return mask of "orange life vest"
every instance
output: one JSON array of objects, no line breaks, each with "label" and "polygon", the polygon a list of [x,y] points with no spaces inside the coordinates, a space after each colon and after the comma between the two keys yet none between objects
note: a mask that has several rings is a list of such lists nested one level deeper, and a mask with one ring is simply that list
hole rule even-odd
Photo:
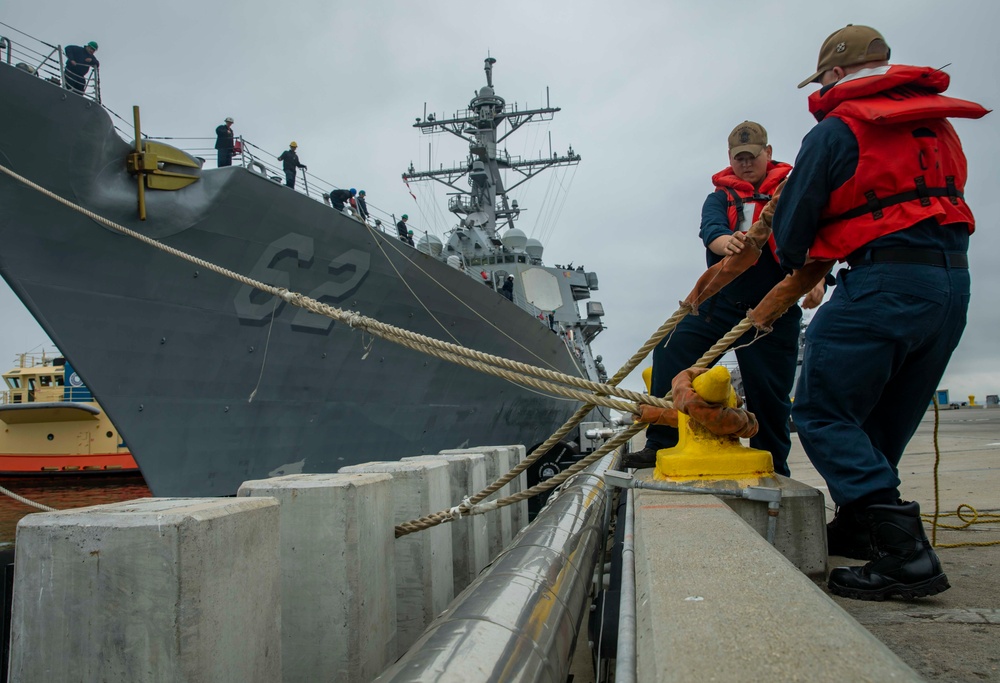
[{"label": "orange life vest", "polygon": [[948,74],[930,68],[893,65],[869,76],[848,80],[813,93],[809,99],[810,111],[820,120],[829,115],[841,119],[852,131],[860,148],[857,168],[852,178],[832,192],[820,218],[822,225],[808,254],[815,259],[842,259],[874,239],[905,229],[931,217],[941,225],[964,223],[972,233],[975,219],[964,198],[966,160],[959,138],[946,117],[980,118],[989,111],[973,102],[942,96],[950,81]]},{"label": "orange life vest", "polygon": [[[747,231],[759,217],[764,207],[771,198],[776,188],[792,170],[792,166],[783,162],[768,162],[767,174],[757,190],[750,183],[736,176],[730,166],[712,176],[712,181],[718,191],[724,192],[727,196],[727,213],[730,231]],[[745,219],[744,206],[749,203],[753,204],[753,217],[748,223]],[[777,248],[772,234],[768,241],[772,257],[777,261]]]}]

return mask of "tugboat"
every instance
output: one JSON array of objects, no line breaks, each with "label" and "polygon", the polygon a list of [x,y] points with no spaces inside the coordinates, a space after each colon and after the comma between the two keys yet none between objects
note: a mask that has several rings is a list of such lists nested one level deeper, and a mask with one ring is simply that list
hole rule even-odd
[{"label": "tugboat", "polygon": [[20,354],[16,366],[2,375],[6,388],[0,395],[0,476],[42,476],[138,473],[138,467],[115,427],[94,399],[89,390],[62,357],[49,358],[43,353],[39,355]]},{"label": "tugboat", "polygon": [[[465,110],[447,120],[425,115],[416,125],[423,132],[449,131],[469,142],[469,160],[447,171],[406,171],[407,180],[447,177],[456,192],[449,204],[459,222],[444,239],[427,234],[413,246],[397,237],[394,218],[368,203],[367,217],[338,211],[322,199],[332,191],[312,177],[294,192],[275,180],[281,176],[246,139],[236,166],[206,170],[203,158],[142,136],[135,112],[135,141],[121,138],[90,83],[83,94],[66,89],[55,50],[32,48],[0,35],[7,49],[0,76],[5,102],[0,117],[0,245],[0,274],[83,378],[125,439],[154,496],[232,495],[245,480],[296,473],[333,472],[343,466],[478,445],[523,443],[530,449],[542,442],[577,409],[579,403],[454,365],[364,334],[155,247],[172,247],[229,270],[395,326],[507,358],[597,380],[603,375],[588,346],[603,328],[601,304],[588,300],[583,316],[577,308],[599,285],[594,272],[543,265],[542,245],[512,226],[521,210],[502,177],[505,170],[530,177],[551,166],[580,162],[576,152],[526,162],[499,151],[497,143],[526,123],[550,118],[557,108],[518,111],[493,92],[493,59],[486,59],[486,82]],[[585,435],[602,419],[597,415],[545,463],[547,474],[599,445]],[[158,243],[150,245],[94,220],[44,193],[53,195]]]}]

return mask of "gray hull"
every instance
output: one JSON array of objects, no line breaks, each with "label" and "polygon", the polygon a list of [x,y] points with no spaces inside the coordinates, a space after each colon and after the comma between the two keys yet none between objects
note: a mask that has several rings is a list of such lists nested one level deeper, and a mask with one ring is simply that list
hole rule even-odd
[{"label": "gray hull", "polygon": [[[110,230],[3,175],[0,179],[0,273],[80,374],[123,435],[155,496],[234,494],[244,480],[297,472],[332,472],[345,465],[475,445],[541,442],[577,408],[576,403],[554,399],[402,348],[293,307]],[[424,334],[511,358],[580,375],[569,350],[558,335],[493,291],[443,263],[241,167],[206,171],[194,185],[176,192],[147,192],[148,221],[137,220],[136,182],[124,169],[130,146],[117,135],[101,106],[17,70],[0,64],[0,163],[50,190],[109,219],[213,263]]]}]

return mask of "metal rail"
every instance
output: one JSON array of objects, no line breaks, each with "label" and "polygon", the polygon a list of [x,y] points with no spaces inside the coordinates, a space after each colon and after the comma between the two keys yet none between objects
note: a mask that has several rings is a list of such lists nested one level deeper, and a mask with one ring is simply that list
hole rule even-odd
[{"label": "metal rail", "polygon": [[[8,35],[0,36],[0,51],[6,51],[3,60],[6,64],[14,66],[65,89],[69,89],[66,84],[63,46],[50,44],[1,22],[2,26],[20,35],[19,40],[14,40]],[[99,67],[92,67],[86,77],[83,92],[79,95],[101,103]]]},{"label": "metal rail", "polygon": [[618,456],[613,453],[567,482],[528,528],[467,588],[396,663],[375,680],[382,682],[437,681],[565,681],[585,612],[597,562],[604,542],[603,517],[611,496],[602,476]]}]

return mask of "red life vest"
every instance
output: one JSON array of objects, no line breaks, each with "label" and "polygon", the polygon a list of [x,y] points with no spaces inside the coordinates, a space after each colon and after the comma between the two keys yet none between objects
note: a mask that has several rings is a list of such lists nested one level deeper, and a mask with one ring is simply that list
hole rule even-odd
[{"label": "red life vest", "polygon": [[815,259],[843,259],[875,238],[908,228],[931,217],[941,225],[966,223],[971,234],[974,230],[974,216],[963,198],[967,173],[966,160],[959,138],[946,117],[979,118],[989,112],[978,104],[940,95],[948,87],[950,76],[932,68],[892,65],[871,75],[840,82],[830,88],[812,93],[809,98],[810,111],[820,120],[829,115],[841,119],[852,130],[859,147],[858,165],[853,177],[831,193],[828,203],[821,214],[821,227],[808,254]]},{"label": "red life vest", "polygon": [[[778,185],[782,182],[792,169],[791,165],[781,162],[768,162],[766,176],[756,191],[752,184],[735,175],[730,166],[712,176],[712,181],[718,191],[724,192],[727,196],[727,213],[730,231],[748,230],[759,217],[764,207],[771,198]],[[751,202],[754,206],[752,222],[745,224],[743,206]],[[777,247],[772,233],[768,241],[772,257],[777,261]]]}]

